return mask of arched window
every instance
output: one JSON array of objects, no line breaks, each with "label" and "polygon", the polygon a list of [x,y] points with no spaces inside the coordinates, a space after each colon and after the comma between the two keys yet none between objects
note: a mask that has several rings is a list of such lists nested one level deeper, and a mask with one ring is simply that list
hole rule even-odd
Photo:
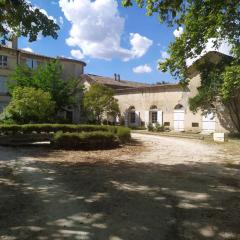
[{"label": "arched window", "polygon": [[174,109],[177,110],[183,110],[184,109],[183,105],[179,104],[177,104]]},{"label": "arched window", "polygon": [[129,111],[135,111],[135,107],[134,106],[130,106],[129,109]]},{"label": "arched window", "polygon": [[150,108],[150,110],[154,110],[157,111],[157,109],[158,109],[156,105],[152,105]]},{"label": "arched window", "polygon": [[135,107],[134,106],[130,106],[129,109],[129,110],[130,123],[135,123],[136,122],[136,118]]},{"label": "arched window", "polygon": [[150,122],[153,123],[157,123],[158,121],[158,109],[156,105],[152,105],[150,108]]}]

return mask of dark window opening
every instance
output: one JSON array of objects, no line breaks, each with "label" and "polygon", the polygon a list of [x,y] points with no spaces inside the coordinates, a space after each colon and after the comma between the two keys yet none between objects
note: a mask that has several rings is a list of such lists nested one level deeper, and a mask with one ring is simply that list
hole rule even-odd
[{"label": "dark window opening", "polygon": [[164,122],[164,126],[170,126],[170,122]]},{"label": "dark window opening", "polygon": [[136,119],[135,112],[130,112],[130,121],[131,123],[135,123]]},{"label": "dark window opening", "polygon": [[199,123],[193,122],[192,125],[192,127],[199,127]]},{"label": "dark window opening", "polygon": [[157,112],[153,112],[151,113],[152,117],[152,123],[157,123]]}]

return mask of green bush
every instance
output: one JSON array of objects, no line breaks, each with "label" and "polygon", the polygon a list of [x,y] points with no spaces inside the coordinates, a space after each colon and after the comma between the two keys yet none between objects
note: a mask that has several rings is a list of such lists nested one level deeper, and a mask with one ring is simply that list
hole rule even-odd
[{"label": "green bush", "polygon": [[54,147],[65,149],[107,149],[115,147],[119,144],[118,140],[115,134],[111,133],[112,132],[98,131],[92,131],[94,132],[68,133],[58,132],[54,134],[53,140],[52,142]]},{"label": "green bush", "polygon": [[12,93],[12,97],[10,102],[1,115],[1,119],[7,121],[7,122],[11,121],[19,123],[24,123],[35,122],[39,123],[51,120],[54,114],[55,108],[55,102],[51,98],[50,93],[46,92],[42,90],[29,87],[15,87]]},{"label": "green bush", "polygon": [[125,143],[130,141],[131,137],[131,133],[129,128],[123,127],[117,127],[117,131],[116,133],[118,138],[121,143]]},{"label": "green bush", "polygon": [[117,127],[112,126],[92,125],[84,125],[64,124],[27,124],[23,125],[9,124],[0,124],[0,134],[10,134],[21,133],[23,134],[35,132],[38,133],[44,132],[45,133],[54,133],[58,131],[67,132],[83,132],[102,131],[116,133],[117,129]]},{"label": "green bush", "polygon": [[154,127],[152,123],[149,123],[147,126],[148,131],[154,131]]},{"label": "green bush", "polygon": [[158,121],[155,125],[154,130],[157,132],[163,132],[164,130],[164,126],[159,124]]},{"label": "green bush", "polygon": [[149,123],[147,127],[148,129],[148,131],[163,132],[165,129],[163,125],[160,125],[158,122],[154,124],[150,123]]}]

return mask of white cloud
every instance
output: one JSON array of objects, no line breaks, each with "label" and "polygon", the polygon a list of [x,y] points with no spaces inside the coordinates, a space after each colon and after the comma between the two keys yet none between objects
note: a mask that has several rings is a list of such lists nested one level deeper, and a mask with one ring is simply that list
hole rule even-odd
[{"label": "white cloud", "polygon": [[80,51],[82,50],[71,50],[71,56],[77,59],[83,59],[84,58],[84,54]]},{"label": "white cloud", "polygon": [[160,63],[158,62],[163,62],[167,59],[165,58],[169,58],[169,55],[167,51],[161,51],[160,53],[160,57],[157,62]]},{"label": "white cloud", "polygon": [[22,48],[22,50],[33,53],[33,50],[29,47],[25,47],[27,48]]},{"label": "white cloud", "polygon": [[61,15],[59,18],[59,22],[60,26],[63,26],[64,22],[63,17]]},{"label": "white cloud", "polygon": [[125,20],[119,15],[117,1],[113,0],[100,0],[96,1],[86,0],[77,1],[59,0],[59,4],[66,18],[72,25],[69,33],[70,37],[65,40],[67,44],[72,47],[78,47],[84,55],[96,58],[109,60],[113,58],[119,58],[125,61],[135,58],[138,58],[144,55],[152,44],[151,40],[137,33],[130,33],[130,42],[131,48],[129,49],[121,47],[121,36],[123,35]]},{"label": "white cloud", "polygon": [[[53,20],[56,24],[57,22],[56,18],[52,17],[54,16],[48,15],[48,14],[46,10],[44,9],[39,9],[39,11],[45,15],[51,20]],[[34,8],[36,8],[35,6]]]},{"label": "white cloud", "polygon": [[132,69],[134,73],[138,74],[145,73],[151,73],[152,72],[152,68],[148,65],[147,64],[143,65],[140,65]]},{"label": "white cloud", "polygon": [[178,27],[180,28],[174,30],[173,34],[176,38],[179,37],[180,37],[183,32],[183,28],[182,27]]},{"label": "white cloud", "polygon": [[190,58],[186,60],[186,65],[189,66],[191,65],[202,56],[208,52],[213,51],[217,51],[224,54],[229,55],[231,55],[230,50],[231,52],[231,46],[228,42],[227,40],[223,40],[220,45],[219,47],[214,47],[213,41],[216,40],[213,38],[211,39],[209,39],[206,45],[205,50],[203,50],[201,54],[194,58]]}]

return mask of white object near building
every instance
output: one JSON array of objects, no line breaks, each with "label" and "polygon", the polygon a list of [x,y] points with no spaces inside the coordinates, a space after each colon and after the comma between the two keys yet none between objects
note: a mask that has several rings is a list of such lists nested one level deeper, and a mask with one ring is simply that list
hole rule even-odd
[{"label": "white object near building", "polygon": [[203,133],[211,133],[215,132],[216,125],[216,121],[215,117],[213,113],[208,113],[202,116],[202,129]]},{"label": "white object near building", "polygon": [[184,123],[185,111],[182,109],[178,109],[180,110],[174,110],[174,130],[177,131],[184,131]]},{"label": "white object near building", "polygon": [[223,133],[213,133],[213,138],[215,142],[225,142],[225,134]]}]

